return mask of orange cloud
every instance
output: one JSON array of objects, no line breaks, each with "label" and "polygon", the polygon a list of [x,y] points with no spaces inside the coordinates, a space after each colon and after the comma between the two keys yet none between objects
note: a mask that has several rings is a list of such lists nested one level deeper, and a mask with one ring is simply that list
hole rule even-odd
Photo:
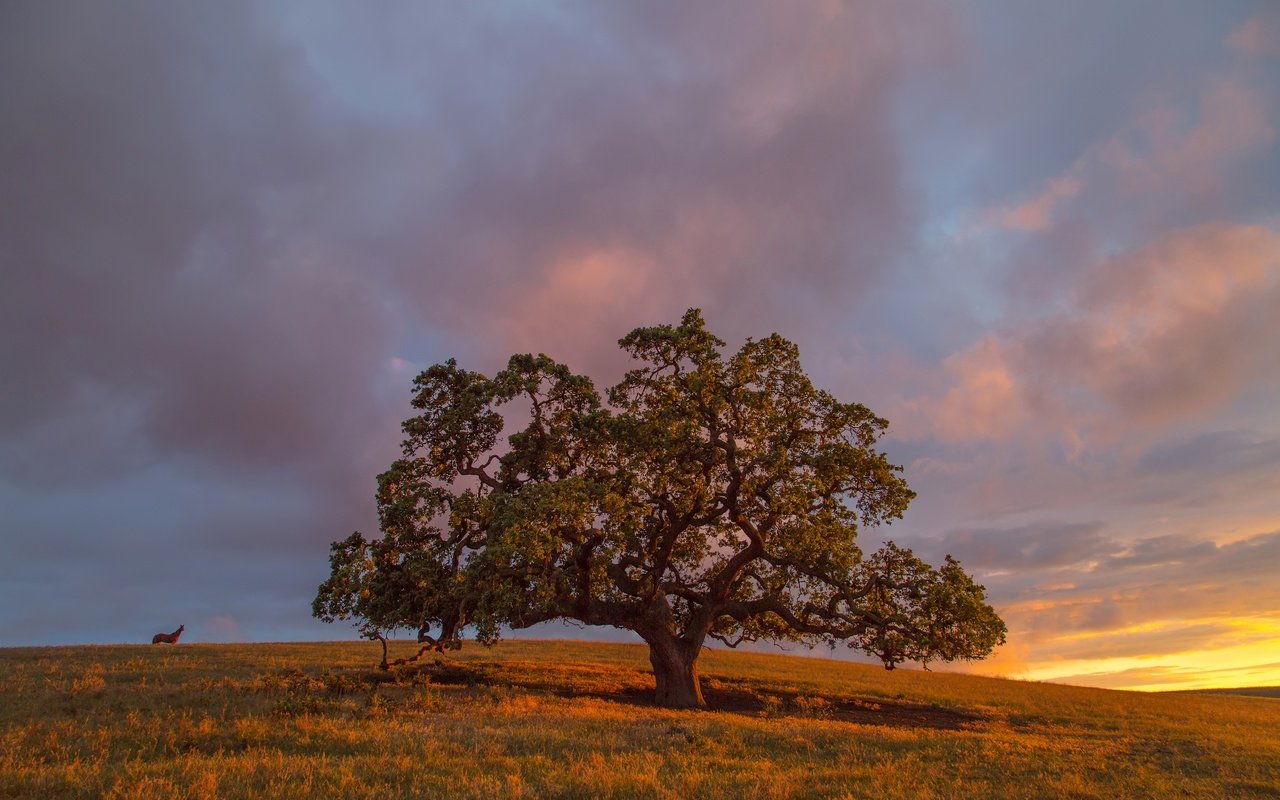
[{"label": "orange cloud", "polygon": [[1245,384],[1266,377],[1271,343],[1280,335],[1280,318],[1273,312],[1280,300],[1280,232],[1260,226],[1210,224],[1173,232],[1134,253],[1104,263],[1091,274],[1077,297],[1075,317],[1050,323],[1038,337],[1061,361],[1046,365],[1060,374],[1045,373],[1049,382],[1081,381],[1103,400],[1106,419],[1093,421],[1100,425],[1161,424],[1167,420],[1214,407],[1234,395]]},{"label": "orange cloud", "polygon": [[903,403],[909,433],[932,435],[945,441],[1003,440],[1026,433],[1029,426],[1061,439],[1065,450],[1077,453],[1087,446],[1088,436],[1160,425],[1222,404],[1259,379],[1280,381],[1273,362],[1280,329],[1280,231],[1261,226],[1210,224],[1172,231],[1151,244],[1101,262],[1088,273],[1063,310],[986,337],[943,361],[947,383]]},{"label": "orange cloud", "polygon": [[[908,432],[949,441],[1007,441],[1016,437],[1055,438],[1068,462],[1084,464],[1095,441],[1137,428],[1153,430],[1230,401],[1248,386],[1280,379],[1274,365],[1280,362],[1280,314],[1280,232],[1274,221],[1254,225],[1223,222],[1188,225],[1185,219],[1218,219],[1229,204],[1233,177],[1276,142],[1271,94],[1256,84],[1256,75],[1238,66],[1202,81],[1189,96],[1168,98],[1134,115],[1119,131],[1088,148],[1062,173],[1045,181],[1029,198],[992,207],[980,215],[989,227],[1040,234],[1045,252],[1031,253],[1052,266],[1056,279],[1069,281],[1054,310],[1037,318],[1024,318],[944,359],[942,385],[918,384],[915,396],[900,404],[913,423]],[[1257,14],[1230,39],[1229,46],[1252,53],[1264,52],[1280,29],[1280,13]],[[1161,219],[1177,219],[1179,228],[1159,228]],[[1138,240],[1125,246],[1127,223]]]},{"label": "orange cloud", "polygon": [[988,213],[987,218],[1005,229],[1035,232],[1047,229],[1050,225],[1055,212],[1078,195],[1084,186],[1083,175],[1083,161],[1079,161],[1064,173],[1047,181],[1041,191],[1031,198],[1011,207],[1004,207]]},{"label": "orange cloud", "polygon": [[910,438],[932,436],[949,442],[1006,438],[1028,419],[1028,411],[1015,353],[1016,343],[996,335],[988,335],[970,347],[946,358],[943,362],[945,381],[942,389],[932,388],[931,393],[905,400],[892,414],[898,422],[894,430]]},{"label": "orange cloud", "polygon": [[[610,330],[616,327],[612,320],[637,314],[649,317],[658,316],[653,307],[662,303],[669,295],[661,289],[662,270],[650,257],[621,247],[601,247],[555,259],[546,265],[543,279],[537,286],[528,288],[510,313],[503,317],[504,341],[536,343],[536,349],[556,354],[581,352],[583,331]],[[594,348],[612,353],[610,349],[594,341]]]}]

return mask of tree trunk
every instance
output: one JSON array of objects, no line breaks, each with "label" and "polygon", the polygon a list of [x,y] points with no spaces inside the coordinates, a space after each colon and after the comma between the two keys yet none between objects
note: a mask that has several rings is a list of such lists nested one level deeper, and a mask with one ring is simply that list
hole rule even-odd
[{"label": "tree trunk", "polygon": [[705,708],[706,704],[701,691],[696,661],[700,648],[694,648],[672,637],[658,637],[648,641],[650,649],[650,658],[656,681],[655,701],[657,705],[670,708]]}]

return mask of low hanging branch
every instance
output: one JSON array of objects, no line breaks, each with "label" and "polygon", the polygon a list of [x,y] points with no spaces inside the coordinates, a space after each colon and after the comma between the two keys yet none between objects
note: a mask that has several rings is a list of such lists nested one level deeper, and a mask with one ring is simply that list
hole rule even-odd
[{"label": "low hanging branch", "polygon": [[413,656],[400,658],[393,660],[388,660],[388,641],[385,635],[378,631],[370,631],[367,636],[380,642],[382,649],[382,657],[379,665],[380,669],[385,670],[419,661],[426,654],[431,652],[442,653],[448,650],[460,649],[461,645],[460,641],[455,639],[451,640],[446,639],[438,641],[432,637],[419,634],[419,642],[426,642]]},{"label": "low hanging branch", "polygon": [[388,670],[393,667],[400,666],[418,661],[423,655],[429,652],[440,652],[437,648],[430,646],[421,647],[417,653],[411,657],[400,658],[390,662],[386,661],[385,646],[384,642],[384,654],[383,663],[380,665],[382,669]]},{"label": "low hanging branch", "polygon": [[[878,656],[890,670],[902,662],[983,658],[1005,639],[1005,626],[985,599],[985,592],[950,556],[936,569],[891,542],[866,557],[856,543],[860,529],[898,520],[915,494],[876,444],[889,423],[858,403],[844,403],[814,387],[800,365],[796,346],[776,335],[749,341],[730,356],[693,309],[678,324],[636,329],[619,342],[638,365],[602,397],[590,381],[544,355],[517,355],[493,378],[445,362],[423,371],[414,381],[414,415],[404,423],[403,454],[378,479],[379,539],[355,533],[332,546],[330,577],[320,586],[312,611],[324,621],[352,618],[377,631],[417,627],[424,652],[456,647],[468,627],[483,644],[496,641],[503,626],[522,628],[555,618],[633,630],[649,645],[660,705],[703,706],[696,661],[708,637],[735,647],[743,641],[787,640],[808,644],[843,644]],[[498,443],[517,400],[527,411],[526,422]]]}]

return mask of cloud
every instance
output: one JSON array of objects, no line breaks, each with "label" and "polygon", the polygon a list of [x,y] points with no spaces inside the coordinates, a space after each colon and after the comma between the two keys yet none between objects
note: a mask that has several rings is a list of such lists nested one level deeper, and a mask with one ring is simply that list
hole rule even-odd
[{"label": "cloud", "polygon": [[1280,319],[1270,311],[1280,303],[1280,233],[1267,227],[1212,223],[1171,231],[1135,249],[1104,259],[1086,271],[1060,311],[986,336],[943,362],[950,385],[906,402],[900,413],[925,423],[914,427],[945,440],[1003,439],[1035,429],[1052,435],[1111,436],[1137,429],[1164,429],[1172,422],[1212,410],[1257,387],[1280,382]]},{"label": "cloud", "polygon": [[1268,6],[1259,10],[1229,36],[1228,43],[1233,50],[1249,58],[1280,57],[1280,12],[1273,6]]},{"label": "cloud", "polygon": [[1014,206],[994,210],[987,215],[989,219],[1004,228],[1019,231],[1038,232],[1049,228],[1056,210],[1079,195],[1084,184],[1081,174],[1083,167],[1082,162],[1078,162],[1065,172],[1047,181],[1038,193]]},{"label": "cloud", "polygon": [[1014,202],[1002,201],[978,215],[984,223],[1012,231],[1042,235],[1083,223],[1112,234],[1132,223],[1149,224],[1210,216],[1229,208],[1242,187],[1258,179],[1247,172],[1248,165],[1267,154],[1276,137],[1275,108],[1264,85],[1245,71],[1228,71],[1196,79],[1193,92],[1170,92],[1127,119],[1118,131],[1089,145],[1062,173],[1046,179],[1031,196]]},{"label": "cloud", "polygon": [[[818,307],[825,316],[849,311],[841,300],[875,288],[909,236],[914,201],[902,184],[892,106],[896,90],[912,69],[937,59],[919,41],[945,53],[950,38],[940,23],[904,28],[931,5],[871,3],[815,6],[804,14],[759,3],[748,13],[722,14],[714,6],[662,5],[627,10],[585,6],[575,25],[585,26],[604,44],[596,48],[563,46],[563,37],[579,34],[539,19],[540,48],[514,51],[471,89],[501,99],[502,120],[489,118],[489,107],[460,106],[450,125],[489,134],[457,140],[452,146],[470,170],[449,196],[432,198],[433,186],[409,186],[434,213],[420,221],[412,258],[399,257],[397,280],[426,317],[475,330],[479,347],[502,357],[513,349],[544,350],[590,370],[616,361],[611,341],[633,326],[676,317],[691,304],[705,307],[709,319],[730,337],[762,333],[752,319],[786,324],[791,336],[804,336]],[[520,120],[520,131],[492,140],[507,118]],[[555,77],[526,86],[526,75]]]},{"label": "cloud", "polygon": [[[1026,573],[999,583],[990,580],[997,604],[1012,629],[1033,644],[1039,657],[1097,658],[1095,642],[1135,630],[1148,638],[1147,652],[1175,653],[1178,631],[1193,626],[1272,616],[1280,595],[1273,583],[1273,566],[1280,555],[1280,532],[1253,535],[1224,545],[1201,538],[1168,536],[1146,537],[1127,543],[1115,541],[1092,563],[1053,573],[1049,579]],[[1163,645],[1156,643],[1163,637],[1169,640]]]},{"label": "cloud", "polygon": [[1223,668],[1201,664],[1190,665],[1160,664],[1109,671],[1088,671],[1051,677],[1051,682],[1121,689],[1147,689],[1161,691],[1189,690],[1221,686],[1241,687],[1266,686],[1274,682],[1280,662],[1266,662]]},{"label": "cloud", "polygon": [[1189,652],[1202,652],[1266,642],[1273,639],[1275,631],[1244,630],[1225,622],[1205,622],[1188,624],[1174,623],[1152,630],[1126,630],[1089,637],[1069,647],[1060,647],[1050,654],[1077,660],[1099,660],[1143,656],[1172,655]]},{"label": "cloud", "polygon": [[1226,430],[1209,432],[1162,442],[1145,451],[1135,468],[1144,475],[1174,475],[1190,473],[1198,475],[1210,475],[1217,479],[1234,477],[1260,470],[1274,471],[1280,464],[1280,437],[1267,437],[1256,431],[1242,430]]},{"label": "cloud", "polygon": [[1209,541],[1190,541],[1184,537],[1167,535],[1142,539],[1135,543],[1124,552],[1107,558],[1100,566],[1101,569],[1121,569],[1132,567],[1179,564],[1202,561],[1217,554],[1219,546]]},{"label": "cloud", "polygon": [[[848,312],[844,299],[875,287],[908,240],[915,210],[902,181],[892,109],[897,88],[914,70],[937,64],[953,37],[928,3],[869,2],[782,12],[767,3],[727,16],[711,6],[659,4],[635,10],[575,4],[565,10],[397,8],[398,24],[332,7],[234,5],[216,14],[178,8],[76,12],[31,7],[10,15],[3,88],[15,124],[5,126],[4,152],[16,155],[0,204],[5,243],[0,364],[20,381],[0,399],[0,429],[18,436],[0,467],[14,480],[79,480],[90,468],[107,475],[179,453],[226,469],[285,469],[337,459],[394,425],[400,407],[388,403],[389,364],[408,331],[426,331],[435,355],[476,355],[487,370],[516,350],[546,351],[587,371],[617,362],[614,340],[633,326],[672,318],[696,304],[729,336],[821,328],[811,310]],[[99,455],[66,472],[71,441]]]},{"label": "cloud", "polygon": [[[1280,299],[1280,233],[1273,215],[1240,222],[1243,209],[1258,207],[1265,179],[1256,167],[1270,155],[1276,137],[1275,106],[1259,75],[1234,65],[1199,76],[1186,88],[1155,92],[1113,132],[1096,138],[1061,172],[1022,199],[990,205],[979,217],[998,230],[1027,234],[1009,244],[1006,280],[1036,302],[1025,306],[1011,305],[1007,317],[943,361],[945,385],[925,384],[901,405],[913,432],[952,442],[1049,436],[1074,458],[1136,430],[1165,431],[1178,422],[1219,409],[1259,386],[1280,382],[1277,317],[1269,311]],[[1262,30],[1263,14],[1240,30]]]},{"label": "cloud", "polygon": [[1234,65],[1196,76],[1186,86],[1150,91],[1115,131],[1099,134],[1071,159],[1069,167],[1026,191],[990,204],[960,225],[948,244],[980,259],[992,283],[985,295],[987,324],[973,326],[968,343],[941,356],[940,365],[922,361],[903,372],[909,386],[889,409],[903,435],[953,444],[1048,439],[1075,463],[1136,433],[1159,436],[1185,421],[1240,401],[1246,393],[1279,383],[1276,317],[1267,310],[1280,299],[1280,235],[1274,214],[1257,213],[1277,202],[1266,178],[1275,142],[1277,109],[1257,72]]},{"label": "cloud", "polygon": [[1215,208],[1231,186],[1230,177],[1253,157],[1265,153],[1275,138],[1275,128],[1269,116],[1273,113],[1262,92],[1234,76],[1209,80],[1193,105],[1170,104],[1158,106],[1142,114],[1128,130],[1101,146],[1097,158],[1112,174],[1117,189],[1126,199],[1138,194],[1147,197],[1154,193],[1178,190],[1187,202],[1204,204],[1202,208]]},{"label": "cloud", "polygon": [[1011,528],[991,529],[962,529],[950,531],[930,546],[933,551],[951,553],[970,569],[985,570],[1039,570],[1070,566],[1094,560],[1115,549],[1115,542],[1103,533],[1103,525],[1099,522],[1075,523],[1047,522]]},{"label": "cloud", "polygon": [[1,132],[8,179],[0,191],[0,231],[5,289],[0,295],[0,363],[14,380],[0,401],[0,430],[17,438],[1,468],[13,481],[80,480],[87,466],[74,455],[86,448],[106,476],[179,453],[231,468],[293,466],[343,449],[351,432],[367,433],[368,418],[378,416],[379,354],[392,338],[378,299],[340,253],[305,226],[281,236],[271,208],[277,195],[315,190],[330,178],[342,133],[321,122],[305,101],[305,70],[294,54],[273,45],[249,7],[232,5],[213,14],[191,9],[62,9],[30,6],[8,15],[2,89],[14,121]]},{"label": "cloud", "polygon": [[[902,85],[956,57],[958,36],[932,2],[870,2],[782,10],[764,2],[726,12],[712,5],[393,7],[373,16],[337,6],[232,4],[213,10],[139,3],[76,10],[36,4],[7,12],[0,30],[0,98],[8,112],[0,137],[0,374],[0,487],[11,502],[5,545],[15,565],[3,599],[14,609],[0,636],[17,642],[55,620],[57,641],[127,636],[152,613],[233,617],[248,636],[264,636],[290,614],[306,636],[306,603],[323,573],[326,542],[371,524],[373,476],[393,457],[407,398],[409,368],[458,354],[470,368],[494,369],[513,351],[546,351],[586,372],[617,368],[616,339],[636,325],[670,321],[697,304],[724,335],[828,335],[827,319],[850,312],[891,274],[918,217],[916,198],[903,180],[895,106]],[[38,600],[25,576],[40,575],[63,596]]]},{"label": "cloud", "polygon": [[1026,400],[1008,348],[997,337],[987,336],[964,351],[948,356],[942,365],[948,378],[954,382],[938,402],[927,405],[922,411],[927,416],[933,434],[945,440],[962,440],[976,438],[1003,438],[1027,422]]},{"label": "cloud", "polygon": [[1255,379],[1257,371],[1272,380],[1280,376],[1268,369],[1277,322],[1265,310],[1280,294],[1280,233],[1265,227],[1208,224],[1172,232],[1129,256],[1107,262],[1088,276],[1077,300],[1077,318],[1038,331],[1033,343],[1041,353],[1054,355],[1067,370],[1090,378],[1095,390],[1126,423],[1159,422],[1167,418],[1204,410],[1241,391],[1245,378]]},{"label": "cloud", "polygon": [[1093,686],[1103,688],[1129,688],[1143,686],[1165,685],[1171,682],[1188,681],[1202,673],[1200,670],[1181,668],[1174,666],[1151,666],[1131,668],[1112,672],[1089,672],[1065,675],[1055,678],[1052,682]]},{"label": "cloud", "polygon": [[[1204,671],[1230,658],[1252,664],[1265,656],[1280,627],[1274,613],[1280,598],[1272,574],[1280,554],[1280,532],[1258,533],[1220,544],[1204,534],[1196,536],[1166,534],[1132,537],[1099,522],[1040,521],[999,528],[960,528],[915,544],[920,552],[935,561],[950,552],[986,586],[992,602],[1009,626],[1011,651],[996,662],[962,667],[985,674],[1013,674],[1103,686],[1146,686],[1144,680],[1127,672],[1131,660],[1160,658],[1172,666],[1198,659],[1206,664],[1187,671],[1187,680],[1204,677]],[[1092,665],[1103,668],[1095,674],[1067,674]]]}]

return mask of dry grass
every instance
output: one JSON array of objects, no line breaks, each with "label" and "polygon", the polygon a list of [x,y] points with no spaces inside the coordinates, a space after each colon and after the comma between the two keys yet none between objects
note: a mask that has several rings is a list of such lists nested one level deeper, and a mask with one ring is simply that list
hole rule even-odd
[{"label": "dry grass", "polygon": [[[373,669],[377,646],[363,643],[128,646],[0,649],[0,797],[85,798],[703,797],[1048,798],[1280,798],[1280,699],[1185,693],[1152,695],[876,668],[807,658],[710,652],[701,661],[711,712],[675,712],[647,705],[652,681],[640,646],[565,642],[508,642],[489,650],[471,645],[442,665],[407,666],[388,675]],[[411,652],[409,643],[393,643],[393,656]]]}]

